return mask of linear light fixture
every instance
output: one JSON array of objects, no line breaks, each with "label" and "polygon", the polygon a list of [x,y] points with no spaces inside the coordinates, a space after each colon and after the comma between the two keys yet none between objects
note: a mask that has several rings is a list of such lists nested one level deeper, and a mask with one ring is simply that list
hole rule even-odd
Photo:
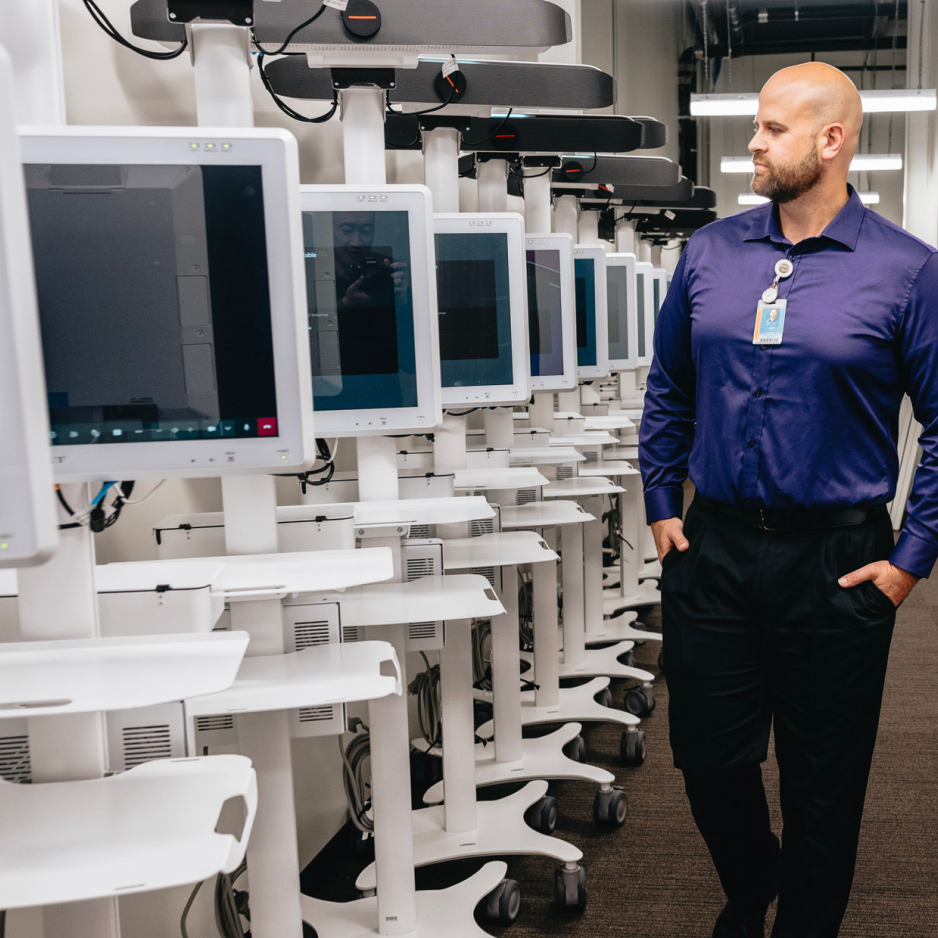
[{"label": "linear light fixture", "polygon": [[[903,166],[903,159],[901,155],[875,154],[856,154],[851,164],[850,171],[902,170]],[[721,173],[752,174],[753,169],[752,157],[722,157],[720,168]]]},{"label": "linear light fixture", "polygon": [[[756,195],[752,193],[743,193],[738,195],[738,205],[757,205],[766,203],[771,200],[764,197]],[[880,193],[873,191],[858,192],[862,203],[866,205],[874,205],[880,203]]]},{"label": "linear light fixture", "polygon": [[[938,105],[938,96],[935,89],[889,89],[874,91],[860,91],[864,113],[890,113],[935,110]],[[692,116],[754,116],[758,108],[758,93],[731,94],[692,94],[690,109]]]}]

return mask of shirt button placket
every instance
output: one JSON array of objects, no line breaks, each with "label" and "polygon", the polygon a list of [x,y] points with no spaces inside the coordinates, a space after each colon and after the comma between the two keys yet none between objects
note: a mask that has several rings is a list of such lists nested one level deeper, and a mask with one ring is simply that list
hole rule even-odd
[{"label": "shirt button placket", "polygon": [[766,398],[764,389],[767,385],[771,359],[771,350],[767,348],[756,349],[746,431],[746,443],[743,456],[742,495],[747,502],[754,502],[758,493],[758,474],[760,455],[760,443],[764,419]]}]

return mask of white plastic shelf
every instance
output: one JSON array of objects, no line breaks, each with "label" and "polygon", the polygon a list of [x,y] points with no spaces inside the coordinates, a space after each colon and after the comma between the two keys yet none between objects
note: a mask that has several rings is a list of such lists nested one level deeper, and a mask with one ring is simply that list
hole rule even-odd
[{"label": "white plastic shelf", "polygon": [[494,518],[494,511],[484,497],[461,496],[449,498],[429,498],[355,503],[353,516],[356,528],[382,528],[397,525],[406,526],[412,524],[452,524]]},{"label": "white plastic shelf", "polygon": [[585,416],[585,429],[590,430],[615,431],[629,429],[634,429],[636,425],[633,420],[622,412],[615,412],[605,416]]},{"label": "white plastic shelf", "polygon": [[597,520],[592,515],[582,509],[580,505],[573,501],[554,500],[547,502],[533,502],[518,506],[507,506],[502,508],[501,517],[503,530],[511,530],[560,526],[571,524],[581,524]]},{"label": "white plastic shelf", "polygon": [[621,445],[611,447],[603,451],[603,455],[604,459],[627,461],[631,462],[638,459],[638,446]]},{"label": "white plastic shelf", "polygon": [[[31,785],[0,782],[0,908],[10,909],[125,895],[194,883],[221,872],[232,872],[243,860],[257,804],[255,773],[249,759],[231,754],[201,758],[152,761],[110,778]],[[224,803],[231,798],[242,798],[246,807],[246,820],[239,836],[215,832]]]},{"label": "white plastic shelf", "polygon": [[550,481],[533,467],[520,466],[513,467],[485,469],[480,467],[454,471],[454,486],[457,491],[486,491],[515,490],[533,487],[541,487],[551,485]]},{"label": "white plastic shelf", "polygon": [[100,712],[151,706],[223,689],[232,685],[250,638],[246,632],[211,632],[205,633],[93,639],[0,643],[0,718]]},{"label": "white plastic shelf", "polygon": [[522,446],[511,449],[509,457],[512,466],[524,466],[557,465],[585,461],[585,457],[572,447],[564,446],[528,447]]},{"label": "white plastic shelf", "polygon": [[499,567],[559,560],[558,556],[539,535],[532,531],[515,531],[481,535],[477,537],[443,540],[444,570],[449,571],[462,570],[483,567]]},{"label": "white plastic shelf", "polygon": [[343,626],[363,627],[454,619],[487,618],[504,614],[505,610],[487,579],[483,576],[466,574],[441,577],[424,577],[410,582],[381,584],[348,591],[341,599],[341,613]]},{"label": "white plastic shelf", "polygon": [[189,716],[268,711],[370,700],[402,693],[401,668],[393,646],[385,642],[366,641],[354,643],[322,645],[287,654],[244,658],[233,685],[217,693],[191,698],[185,702]]},{"label": "white plastic shelf", "polygon": [[605,431],[585,431],[580,433],[560,434],[551,434],[551,446],[569,446],[573,447],[602,445],[603,446],[617,444],[619,439]]},{"label": "white plastic shelf", "polygon": [[543,496],[545,500],[562,498],[571,499],[594,496],[611,495],[621,493],[626,490],[607,479],[600,477],[579,476],[570,478],[554,483],[545,491]]},{"label": "white plastic shelf", "polygon": [[640,475],[639,471],[626,461],[604,459],[598,463],[591,463],[587,466],[578,467],[578,473],[580,477],[612,477],[635,476]]}]

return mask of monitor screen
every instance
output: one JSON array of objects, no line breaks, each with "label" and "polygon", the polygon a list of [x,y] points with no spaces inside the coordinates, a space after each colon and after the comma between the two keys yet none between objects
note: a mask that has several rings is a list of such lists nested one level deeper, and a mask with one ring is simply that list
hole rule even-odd
[{"label": "monitor screen", "polygon": [[53,446],[279,436],[261,165],[27,163],[24,167],[34,255]]},{"label": "monitor screen", "polygon": [[607,282],[608,331],[609,351],[609,358],[614,361],[624,361],[630,358],[628,319],[628,289],[630,274],[630,268],[624,265],[607,264],[606,272]]},{"label": "monitor screen", "polygon": [[532,376],[562,375],[564,371],[562,325],[562,296],[560,274],[561,255],[559,250],[549,249],[527,249],[526,255],[531,371]]},{"label": "monitor screen", "polygon": [[417,407],[418,393],[408,211],[303,211],[303,228],[314,402],[315,411],[336,411]]},{"label": "monitor screen", "polygon": [[595,366],[597,362],[597,348],[595,315],[596,299],[595,265],[592,258],[575,258],[575,281],[577,356],[578,366]]},{"label": "monitor screen", "polygon": [[469,387],[509,385],[513,383],[511,318],[509,276],[508,236],[504,233],[439,233],[435,234],[441,368],[443,387]]},{"label": "monitor screen", "polygon": [[637,355],[640,359],[646,357],[646,331],[645,320],[646,312],[645,305],[646,301],[645,292],[645,280],[646,274],[637,270],[636,275],[637,288],[636,292],[637,300],[637,326],[638,330],[637,351]]}]

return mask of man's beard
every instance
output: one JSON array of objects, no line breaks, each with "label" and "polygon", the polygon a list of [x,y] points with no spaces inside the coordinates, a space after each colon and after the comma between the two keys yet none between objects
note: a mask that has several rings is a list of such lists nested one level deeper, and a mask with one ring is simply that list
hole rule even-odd
[{"label": "man's beard", "polygon": [[816,150],[810,150],[799,162],[785,166],[773,165],[761,158],[765,169],[761,174],[754,175],[751,181],[751,189],[755,194],[769,199],[774,202],[781,203],[787,202],[799,197],[812,188],[821,176],[822,164]]}]

